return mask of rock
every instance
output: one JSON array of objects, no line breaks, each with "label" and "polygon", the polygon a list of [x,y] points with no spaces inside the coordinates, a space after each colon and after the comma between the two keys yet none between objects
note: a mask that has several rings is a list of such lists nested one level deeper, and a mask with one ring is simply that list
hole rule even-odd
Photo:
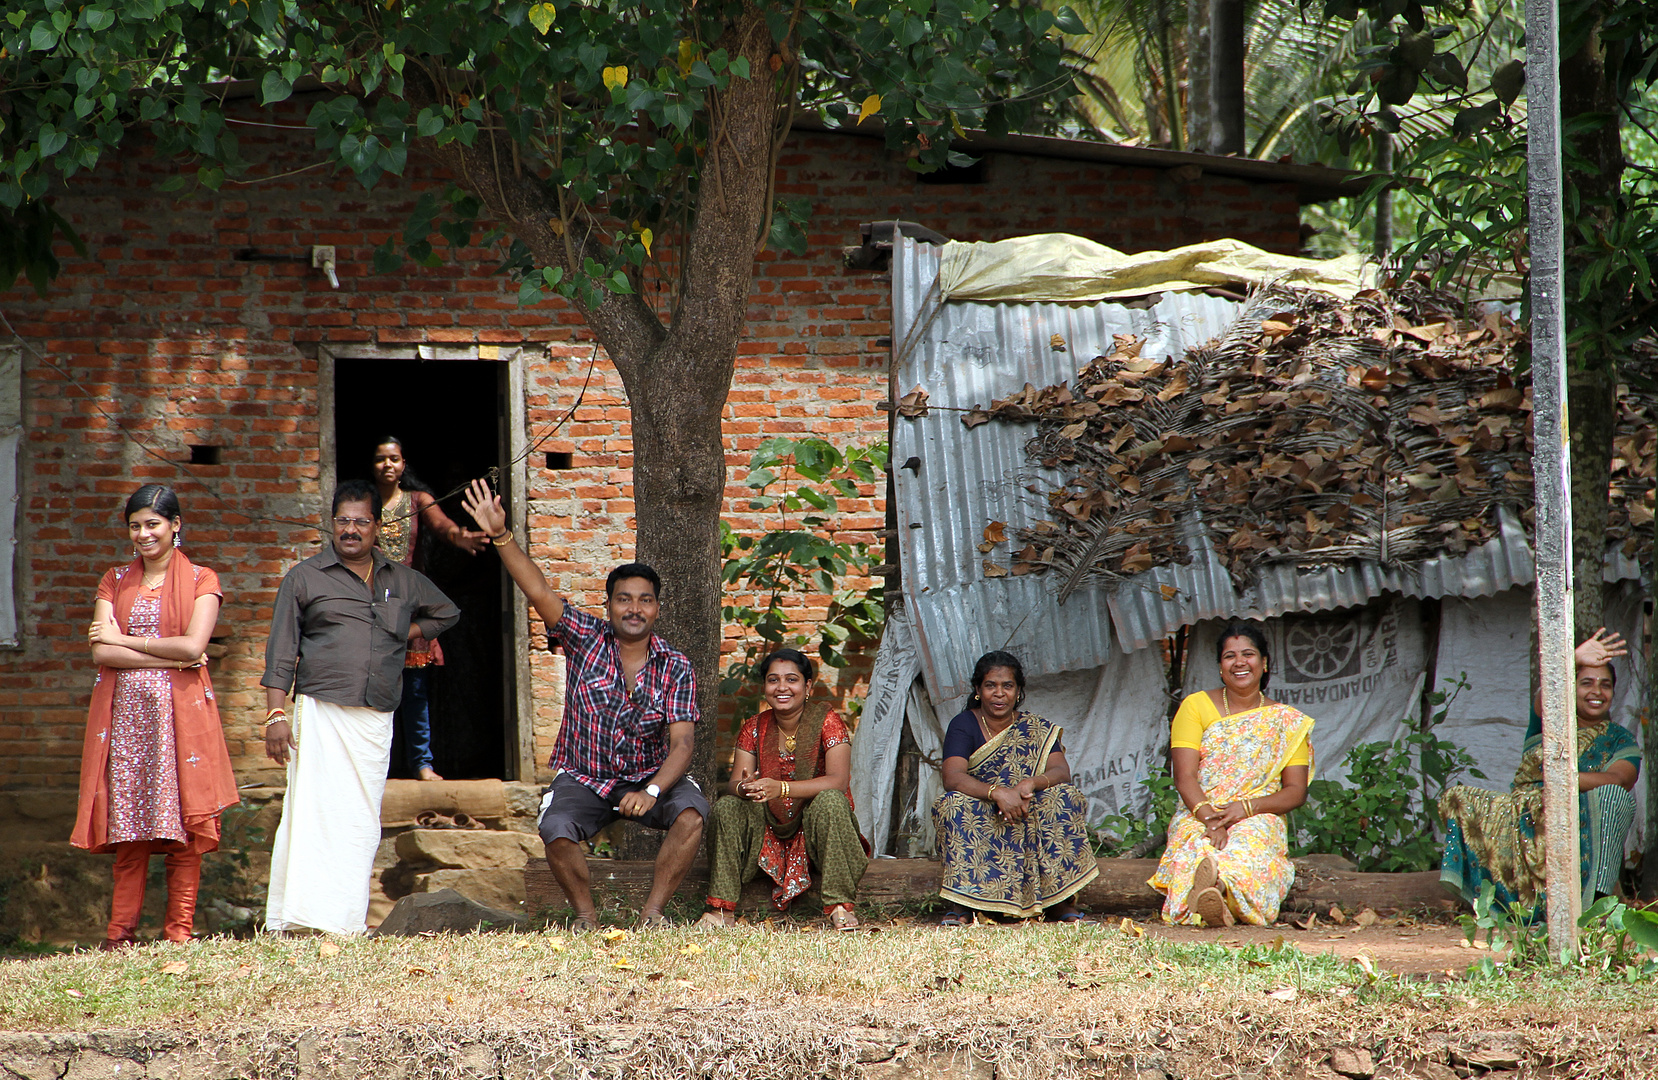
[{"label": "rock", "polygon": [[1335,1072],[1352,1080],[1368,1080],[1375,1075],[1376,1068],[1372,1055],[1365,1050],[1346,1047],[1337,1047],[1330,1051],[1329,1067]]},{"label": "rock", "polygon": [[1516,1034],[1490,1033],[1472,1048],[1452,1046],[1449,1050],[1451,1064],[1488,1071],[1517,1069],[1526,1056],[1521,1040]]},{"label": "rock", "polygon": [[527,858],[544,856],[544,849],[538,839],[521,832],[430,829],[413,829],[395,837],[395,848],[398,859],[403,863],[441,868],[476,870],[495,868],[510,868],[521,872]]},{"label": "rock", "polygon": [[400,899],[375,932],[377,936],[413,936],[428,932],[466,933],[487,929],[516,929],[529,921],[523,915],[489,908],[468,899],[452,889],[444,889],[438,892],[414,894]]},{"label": "rock", "polygon": [[522,910],[525,899],[525,877],[522,869],[490,868],[486,869],[443,869],[416,875],[413,880],[413,894],[434,893],[450,888],[482,906],[504,911],[518,912]]}]

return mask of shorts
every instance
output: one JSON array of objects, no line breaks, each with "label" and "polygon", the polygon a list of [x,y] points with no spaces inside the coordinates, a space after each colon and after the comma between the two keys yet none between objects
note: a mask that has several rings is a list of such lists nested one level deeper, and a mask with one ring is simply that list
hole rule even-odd
[{"label": "shorts", "polygon": [[[544,795],[538,830],[544,844],[563,838],[577,842],[585,841],[622,816],[616,808],[623,795],[630,791],[642,791],[648,782],[618,784],[609,797],[602,797],[566,773],[560,773]],[[691,777],[685,776],[661,795],[645,816],[631,819],[646,827],[660,831],[667,830],[686,809],[696,810],[705,821],[709,814],[709,805],[700,788]]]}]

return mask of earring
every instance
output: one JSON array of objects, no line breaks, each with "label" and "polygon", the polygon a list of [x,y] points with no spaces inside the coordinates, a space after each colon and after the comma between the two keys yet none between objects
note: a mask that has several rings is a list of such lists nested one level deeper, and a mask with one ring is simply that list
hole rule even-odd
[{"label": "earring", "polygon": [[181,547],[182,529],[176,531],[172,541],[172,545],[175,549]]}]

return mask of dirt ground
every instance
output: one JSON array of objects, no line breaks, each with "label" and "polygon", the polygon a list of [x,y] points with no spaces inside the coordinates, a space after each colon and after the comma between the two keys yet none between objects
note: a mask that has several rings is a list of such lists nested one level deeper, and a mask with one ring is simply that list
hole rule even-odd
[{"label": "dirt ground", "polygon": [[1434,977],[1459,976],[1481,953],[1469,947],[1463,930],[1454,924],[1436,923],[1389,925],[1382,923],[1363,928],[1337,926],[1322,921],[1308,931],[1281,924],[1270,927],[1240,926],[1221,931],[1192,927],[1171,927],[1156,923],[1144,924],[1149,936],[1173,942],[1214,943],[1240,948],[1253,944],[1268,946],[1279,940],[1309,955],[1330,954],[1346,961],[1365,955],[1378,969],[1401,975]]}]

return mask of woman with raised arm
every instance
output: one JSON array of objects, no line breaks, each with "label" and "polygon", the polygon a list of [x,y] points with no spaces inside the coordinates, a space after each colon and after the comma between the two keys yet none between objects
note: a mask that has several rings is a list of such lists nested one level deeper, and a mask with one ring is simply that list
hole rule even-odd
[{"label": "woman with raised arm", "polygon": [[112,908],[103,949],[110,950],[135,945],[151,854],[164,854],[168,894],[162,938],[177,943],[191,938],[203,854],[218,848],[220,812],[240,802],[206,665],[205,651],[223,599],[215,572],[192,563],[179,548],[183,524],[177,495],[165,485],[143,485],[126,502],[125,517],[135,556],[132,563],[107,570],[98,587],[88,639],[97,670],[83,751],[79,804],[71,844],[94,852],[115,854]]},{"label": "woman with raised arm", "polygon": [[[1445,791],[1437,805],[1448,832],[1440,879],[1472,905],[1479,898],[1485,883],[1491,882],[1495,904],[1530,918],[1540,918],[1546,908],[1545,847],[1543,836],[1543,754],[1541,720],[1533,709],[1519,767],[1508,792],[1492,792],[1460,784]],[[1587,909],[1599,896],[1615,894],[1624,857],[1624,842],[1636,811],[1633,789],[1639,775],[1641,751],[1631,731],[1609,720],[1617,675],[1611,661],[1628,653],[1623,638],[1602,628],[1575,649],[1581,905]]]},{"label": "woman with raised arm", "polygon": [[1026,920],[1044,915],[1051,921],[1081,922],[1084,918],[1072,899],[1100,873],[1086,829],[1086,799],[1074,785],[1061,741],[1062,729],[1021,708],[1026,681],[1020,660],[1006,651],[993,651],[978,659],[972,677],[973,692],[966,709],[951,720],[943,745],[942,779],[947,792],[933,806],[933,817],[943,861],[941,895],[950,906],[941,925],[958,927],[970,918],[962,908]]},{"label": "woman with raised arm", "polygon": [[[414,476],[405,456],[400,438],[388,434],[377,442],[372,461],[373,479],[383,500],[377,544],[390,560],[414,567],[420,530],[424,527],[432,535],[469,554],[476,555],[489,545],[485,534],[461,527],[443,512],[432,492]],[[409,774],[420,780],[436,781],[444,779],[433,768],[430,715],[430,670],[445,663],[440,645],[417,634],[410,638],[404,668],[402,699],[394,715],[394,761],[403,761]]]},{"label": "woman with raised arm", "polygon": [[870,858],[858,829],[850,793],[851,735],[839,714],[825,702],[810,700],[816,671],[813,662],[797,650],[781,647],[759,664],[763,696],[769,707],[747,721],[739,732],[730,781],[710,815],[710,876],[708,908],[699,925],[730,927],[743,885],[763,871],[773,882],[772,906],[782,912],[811,886],[811,867],[819,869],[821,901],[834,929],[851,931],[859,926],[852,909],[858,885]]},{"label": "woman with raised arm", "polygon": [[1219,927],[1241,921],[1261,926],[1273,923],[1294,879],[1284,815],[1305,803],[1312,764],[1310,737],[1314,720],[1289,706],[1264,698],[1270,675],[1270,658],[1265,637],[1258,625],[1233,621],[1222,631],[1216,650],[1221,687],[1187,695],[1171,723],[1171,769],[1181,801],[1170,824],[1167,847],[1150,884],[1165,895],[1164,922]]}]

